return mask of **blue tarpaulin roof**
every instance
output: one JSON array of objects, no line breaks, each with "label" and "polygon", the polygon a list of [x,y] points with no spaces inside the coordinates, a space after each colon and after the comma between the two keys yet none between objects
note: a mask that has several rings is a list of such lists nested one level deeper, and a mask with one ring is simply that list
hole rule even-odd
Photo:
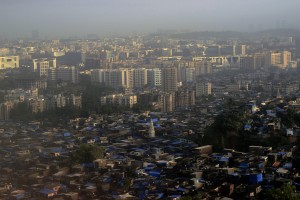
[{"label": "blue tarpaulin roof", "polygon": [[68,132],[66,132],[62,135],[65,137],[68,137],[72,136],[72,133]]},{"label": "blue tarpaulin roof", "polygon": [[250,165],[247,163],[240,163],[240,166],[238,167],[243,168],[249,168]]},{"label": "blue tarpaulin roof", "polygon": [[131,150],[136,151],[145,151],[145,149],[139,148],[131,148]]},{"label": "blue tarpaulin roof", "polygon": [[92,131],[94,127],[90,126],[89,126],[87,127],[86,128],[87,131]]},{"label": "blue tarpaulin roof", "polygon": [[154,177],[160,177],[161,172],[159,171],[151,171],[149,172],[148,173],[148,174]]},{"label": "blue tarpaulin roof", "polygon": [[221,162],[228,162],[229,158],[225,157],[222,157],[218,160]]},{"label": "blue tarpaulin roof", "polygon": [[182,196],[180,195],[172,195],[168,197],[172,198],[178,198]]},{"label": "blue tarpaulin roof", "polygon": [[171,144],[173,145],[178,145],[183,143],[180,141],[176,141]]},{"label": "blue tarpaulin roof", "polygon": [[179,188],[176,189],[179,191],[185,192],[187,189],[179,187]]},{"label": "blue tarpaulin roof", "polygon": [[55,191],[50,189],[45,188],[43,189],[42,189],[38,192],[40,193],[49,195],[48,194],[56,193],[55,192]]}]

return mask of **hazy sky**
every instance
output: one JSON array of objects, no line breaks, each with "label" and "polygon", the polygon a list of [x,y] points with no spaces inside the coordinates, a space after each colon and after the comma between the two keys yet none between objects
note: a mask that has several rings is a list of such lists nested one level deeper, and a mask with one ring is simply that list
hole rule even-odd
[{"label": "hazy sky", "polygon": [[189,30],[201,31],[210,30],[224,30],[253,31],[278,27],[295,28],[300,28],[300,15],[299,11],[300,5],[300,0],[0,0],[0,38],[31,37],[32,30],[38,30],[41,37],[46,37],[53,38],[57,37],[84,36],[91,33],[103,36],[111,34],[119,34],[142,33],[155,32],[160,29]]}]

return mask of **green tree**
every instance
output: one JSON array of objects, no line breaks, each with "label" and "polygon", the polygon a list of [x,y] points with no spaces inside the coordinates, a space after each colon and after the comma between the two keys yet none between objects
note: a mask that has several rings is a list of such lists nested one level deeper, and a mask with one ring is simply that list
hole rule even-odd
[{"label": "green tree", "polygon": [[71,162],[74,163],[90,163],[97,159],[105,157],[104,156],[104,148],[102,147],[97,146],[93,145],[84,144],[80,145],[80,147],[71,154]]},{"label": "green tree", "polygon": [[54,108],[44,111],[45,112],[35,114],[35,118],[40,120],[44,121],[53,125],[57,125],[59,123],[64,123],[71,119],[79,117],[88,117],[88,114],[84,113],[83,110],[73,106],[68,106],[59,108]]},{"label": "green tree", "polygon": [[100,97],[104,96],[113,92],[114,90],[115,89],[101,85],[87,85],[82,95],[82,109],[87,111],[90,112],[94,112],[99,113],[101,107],[100,104]]},{"label": "green tree", "polygon": [[29,121],[33,119],[33,115],[30,106],[25,102],[21,102],[14,106],[15,107],[11,110],[10,115],[11,119],[18,121],[25,121],[25,122]]},{"label": "green tree", "polygon": [[152,110],[153,108],[153,106],[151,105],[149,105],[137,103],[138,104],[133,105],[132,110],[133,111],[139,113],[139,112],[143,112],[148,110]]},{"label": "green tree", "polygon": [[289,108],[286,113],[278,112],[277,114],[279,118],[280,116],[281,120],[282,124],[283,124],[288,127],[290,127],[294,126],[295,122],[296,115],[296,111],[294,109],[290,108]]},{"label": "green tree", "polygon": [[266,192],[266,195],[267,199],[282,200],[300,200],[300,198],[298,194],[294,192],[296,191],[295,187],[289,184],[285,184],[279,188],[274,188]]},{"label": "green tree", "polygon": [[217,151],[221,150],[225,147],[230,148],[234,148],[238,146],[238,145],[241,141],[241,135],[240,133],[247,116],[246,115],[242,110],[237,111],[231,110],[228,111],[225,111],[217,116],[213,124],[206,128],[205,132],[204,130],[203,144],[209,144],[213,145],[215,150]]}]

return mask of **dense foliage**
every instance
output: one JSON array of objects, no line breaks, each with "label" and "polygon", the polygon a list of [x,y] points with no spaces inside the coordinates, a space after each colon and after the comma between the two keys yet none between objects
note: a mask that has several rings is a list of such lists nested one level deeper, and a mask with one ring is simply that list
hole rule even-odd
[{"label": "dense foliage", "polygon": [[78,164],[85,163],[90,163],[97,159],[105,157],[104,156],[104,148],[102,147],[96,146],[94,145],[82,144],[78,149],[71,153],[71,161],[74,163],[80,163]]},{"label": "dense foliage", "polygon": [[294,186],[288,184],[284,184],[279,188],[274,188],[266,192],[266,197],[267,199],[280,200],[300,200],[299,194],[295,193],[296,190]]},{"label": "dense foliage", "polygon": [[33,119],[34,117],[33,112],[32,114],[31,109],[29,105],[25,102],[21,102],[21,103],[16,104],[12,110],[11,110],[10,114],[10,118],[15,120],[18,121],[22,121],[27,122]]},{"label": "dense foliage", "polygon": [[[214,151],[220,151],[224,148],[232,148],[236,149],[240,151],[248,151],[248,147],[251,145],[258,145],[276,147],[285,145],[289,144],[288,139],[280,132],[277,134],[270,137],[264,138],[250,131],[245,131],[244,126],[251,117],[248,114],[243,105],[240,105],[238,110],[231,99],[225,105],[226,109],[221,113],[215,117],[213,124],[209,126],[205,129],[203,138],[198,137],[198,144],[209,144],[214,146]],[[298,114],[288,110],[286,115],[281,116],[284,123],[288,123],[293,124],[298,121]]]},{"label": "dense foliage", "polygon": [[245,120],[245,114],[239,112],[233,111],[227,111],[229,112],[224,112],[217,116],[215,119],[214,123],[208,127],[205,131],[203,141],[204,144],[211,144],[214,146],[215,150],[222,150],[224,147],[229,148],[233,148],[238,146],[240,138],[239,132],[243,125],[243,120]]}]

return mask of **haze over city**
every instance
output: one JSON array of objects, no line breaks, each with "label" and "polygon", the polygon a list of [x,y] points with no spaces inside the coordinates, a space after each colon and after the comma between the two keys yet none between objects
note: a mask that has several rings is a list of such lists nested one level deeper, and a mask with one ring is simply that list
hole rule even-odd
[{"label": "haze over city", "polygon": [[154,200],[271,200],[300,200],[300,27],[299,16],[300,0],[0,0],[0,200]]},{"label": "haze over city", "polygon": [[278,28],[299,28],[300,26],[297,16],[298,9],[300,6],[300,1],[296,0],[275,1],[273,0],[254,0],[250,1],[238,0],[188,0],[184,1],[174,0],[110,0],[89,0],[85,1],[79,0],[55,0],[49,1],[31,0],[21,1],[1,0],[0,5],[0,39],[13,39],[25,37],[31,37],[32,30],[37,30],[42,38],[58,38],[62,37],[67,38],[71,36],[83,37],[89,34],[95,34],[99,36],[119,35],[134,34],[132,33],[141,34],[152,32],[159,30],[198,31],[222,31],[226,30],[241,31],[255,31]]}]

